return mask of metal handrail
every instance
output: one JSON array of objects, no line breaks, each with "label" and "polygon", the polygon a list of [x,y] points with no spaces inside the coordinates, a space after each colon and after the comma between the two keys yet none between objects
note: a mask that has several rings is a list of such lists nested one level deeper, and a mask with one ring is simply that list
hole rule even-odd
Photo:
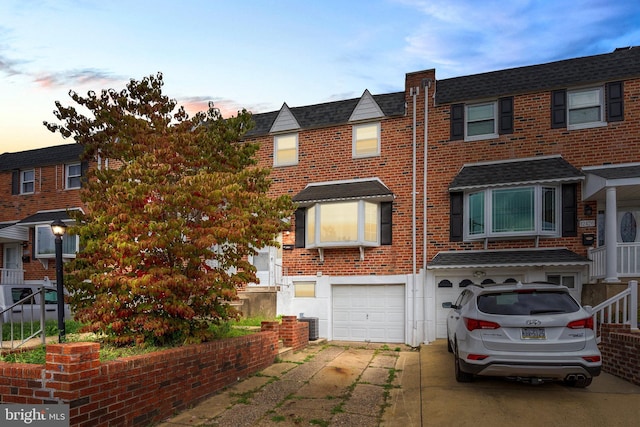
[{"label": "metal handrail", "polygon": [[[4,330],[5,324],[10,327],[10,344],[8,348],[12,350],[20,347],[40,334],[42,343],[45,344],[46,335],[45,332],[45,288],[41,287],[38,291],[27,296],[21,299],[5,309],[0,311],[0,349],[5,349]],[[40,328],[35,331],[34,320],[37,316],[34,316],[36,301],[35,296],[40,294],[40,312],[38,317],[40,318]],[[13,320],[13,311],[16,307],[20,307],[20,323]],[[16,322],[20,324],[20,337],[14,337],[15,326]],[[25,321],[25,311],[28,306],[31,316],[29,322]],[[28,325],[28,336],[25,335],[25,325]],[[4,321],[7,316],[8,322]]]}]

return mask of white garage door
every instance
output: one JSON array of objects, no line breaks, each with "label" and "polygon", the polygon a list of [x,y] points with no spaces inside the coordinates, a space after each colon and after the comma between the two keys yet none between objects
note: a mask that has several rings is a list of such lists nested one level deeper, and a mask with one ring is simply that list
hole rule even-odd
[{"label": "white garage door", "polygon": [[333,340],[405,343],[405,285],[333,285],[332,290]]}]

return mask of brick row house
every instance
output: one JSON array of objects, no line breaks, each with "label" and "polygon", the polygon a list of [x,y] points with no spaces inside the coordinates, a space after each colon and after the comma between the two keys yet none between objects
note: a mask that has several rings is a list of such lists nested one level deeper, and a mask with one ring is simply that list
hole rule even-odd
[{"label": "brick row house", "polygon": [[[261,282],[249,288],[275,289],[278,314],[318,318],[319,335],[328,339],[417,344],[444,337],[446,307],[468,283],[546,280],[568,285],[576,298],[592,305],[621,290],[628,279],[640,277],[640,236],[636,231],[640,205],[640,48],[625,48],[606,54],[440,80],[433,69],[405,74],[405,91],[373,95],[366,89],[360,98],[299,107],[283,104],[280,110],[254,115],[256,125],[244,138],[260,142],[259,162],[272,168],[272,194],[289,194],[298,205],[288,230],[280,235],[281,247],[262,248],[252,259]],[[13,186],[3,185],[0,201],[0,243],[3,247],[2,272],[25,269],[25,280],[41,280],[52,271],[46,269],[48,254],[40,253],[37,239],[57,209],[80,207],[76,190],[64,188],[69,159],[50,155],[42,167],[25,152],[0,155],[1,182],[10,182],[17,173],[28,187],[33,169],[35,190],[12,195]]]},{"label": "brick row house", "polygon": [[[70,223],[69,211],[83,208],[79,193],[88,164],[80,160],[82,147],[76,144],[67,144],[58,146],[12,153],[0,154],[0,227],[0,246],[1,250],[0,265],[0,285],[7,285],[55,283],[55,256],[54,237],[49,224],[58,219]],[[75,257],[79,244],[77,236],[68,235],[63,238],[63,259]]]},{"label": "brick row house", "polygon": [[273,167],[274,194],[290,194],[299,205],[290,230],[283,235],[283,250],[266,247],[256,266],[264,271],[266,283],[279,285],[278,312],[319,318],[320,335],[335,340],[402,342],[412,345],[446,337],[445,320],[448,305],[468,283],[545,280],[567,285],[577,299],[593,305],[622,290],[627,280],[640,277],[640,234],[636,233],[640,210],[640,104],[640,48],[622,48],[611,53],[454,78],[437,80],[435,69],[406,74],[404,92],[372,96],[367,90],[357,99],[293,108],[284,104],[280,110],[255,116],[257,125],[247,137],[261,142],[261,164]]}]

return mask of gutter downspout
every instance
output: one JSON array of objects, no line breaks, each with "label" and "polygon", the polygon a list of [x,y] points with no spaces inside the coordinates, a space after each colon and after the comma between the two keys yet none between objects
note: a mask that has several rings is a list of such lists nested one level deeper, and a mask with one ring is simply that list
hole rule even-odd
[{"label": "gutter downspout", "polygon": [[412,87],[410,90],[410,96],[412,96],[412,181],[412,281],[413,303],[413,323],[411,345],[413,347],[417,347],[417,321],[416,317],[417,309],[417,273],[416,275],[417,261],[416,220],[416,196],[417,178],[416,174],[417,170],[417,128],[416,99],[419,92],[419,87]]},{"label": "gutter downspout", "polygon": [[[428,154],[428,112],[429,108],[428,95],[428,90],[431,86],[432,80],[427,78],[422,80],[422,85],[424,89],[424,93],[425,97],[424,102],[424,147],[423,170],[423,261],[422,265],[423,277],[423,287],[426,282],[427,268],[427,241],[428,237],[427,230],[427,190]],[[429,342],[427,327],[427,310],[423,314],[424,318],[423,323],[423,339],[425,343]],[[427,301],[426,288],[423,291],[423,298],[425,302]]]}]

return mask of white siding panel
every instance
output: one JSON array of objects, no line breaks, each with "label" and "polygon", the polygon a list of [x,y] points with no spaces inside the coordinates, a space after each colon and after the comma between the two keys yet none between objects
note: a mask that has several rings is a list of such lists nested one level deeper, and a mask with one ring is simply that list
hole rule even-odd
[{"label": "white siding panel", "polygon": [[349,121],[353,121],[366,120],[384,117],[384,114],[367,89],[366,89],[351,115]]}]

